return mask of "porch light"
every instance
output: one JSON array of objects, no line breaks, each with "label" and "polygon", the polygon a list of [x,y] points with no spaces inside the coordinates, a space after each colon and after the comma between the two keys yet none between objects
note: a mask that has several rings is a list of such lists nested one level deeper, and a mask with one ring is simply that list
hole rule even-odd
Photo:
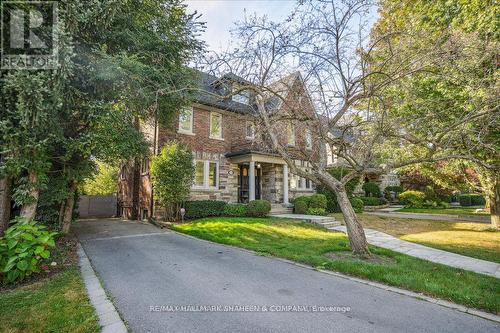
[{"label": "porch light", "polygon": [[258,164],[255,166],[259,169],[262,167],[260,166],[262,165]]}]

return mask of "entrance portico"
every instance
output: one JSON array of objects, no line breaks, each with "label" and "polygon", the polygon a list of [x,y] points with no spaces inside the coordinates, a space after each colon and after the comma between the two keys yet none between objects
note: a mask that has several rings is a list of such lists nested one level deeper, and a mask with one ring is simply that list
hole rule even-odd
[{"label": "entrance portico", "polygon": [[289,185],[288,166],[282,158],[276,155],[268,153],[251,151],[234,152],[225,155],[231,163],[238,164],[239,168],[238,183],[238,202],[246,202],[258,199],[264,199],[274,203],[281,203],[285,205],[289,205]]}]

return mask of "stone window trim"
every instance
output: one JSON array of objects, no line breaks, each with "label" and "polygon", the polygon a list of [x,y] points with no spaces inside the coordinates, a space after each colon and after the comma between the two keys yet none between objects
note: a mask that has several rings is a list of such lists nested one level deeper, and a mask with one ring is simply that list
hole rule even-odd
[{"label": "stone window trim", "polygon": [[[195,135],[193,132],[193,131],[194,109],[191,107],[189,107],[184,109],[180,112],[179,117],[178,133],[182,134],[191,135]],[[190,119],[189,123],[189,127],[191,128],[187,129],[182,128],[181,122],[182,120],[182,112],[189,112]]]},{"label": "stone window trim", "polygon": [[[209,138],[212,139],[220,140],[224,141],[223,134],[222,123],[223,125],[223,116],[222,114],[218,112],[212,111],[209,116]],[[219,119],[219,133],[218,133],[214,135],[212,132],[212,122],[215,116]]]},{"label": "stone window trim", "polygon": [[[220,179],[219,170],[219,161],[211,160],[203,160],[197,159],[192,162],[195,164],[195,168],[197,162],[202,162],[204,163],[203,170],[203,185],[196,185],[194,182],[191,188],[194,191],[215,191],[219,189],[219,183]],[[215,173],[216,181],[216,185],[214,186],[210,186],[209,183],[210,164],[212,163],[216,164],[216,169]]]}]

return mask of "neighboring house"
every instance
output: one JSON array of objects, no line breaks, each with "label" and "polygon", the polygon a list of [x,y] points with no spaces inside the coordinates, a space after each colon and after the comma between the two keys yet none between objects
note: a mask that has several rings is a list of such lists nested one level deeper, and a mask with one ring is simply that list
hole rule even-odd
[{"label": "neighboring house", "polygon": [[[245,203],[251,200],[264,199],[276,204],[287,204],[291,198],[314,193],[314,184],[308,180],[290,173],[284,160],[277,154],[273,153],[269,140],[259,129],[259,119],[253,105],[253,97],[250,91],[242,91],[228,99],[216,98],[235,91],[249,83],[231,73],[219,78],[201,72],[199,80],[201,88],[211,94],[197,94],[191,106],[181,111],[173,130],[152,124],[141,124],[141,129],[152,144],[155,155],[165,143],[175,140],[185,144],[193,151],[195,167],[195,177],[189,200],[201,200],[206,199]],[[142,162],[132,161],[122,167],[119,184],[119,206],[123,217],[144,219],[160,215],[161,208],[154,203],[149,171],[149,161],[146,157]],[[302,123],[283,120],[279,123],[282,143],[288,145],[290,154],[298,167],[307,168],[311,158],[316,158],[318,149],[309,129]],[[313,114],[314,110],[299,73],[295,73],[275,83],[274,86],[283,91],[284,102],[271,98],[269,106],[286,115],[288,105],[299,105],[301,109]]]},{"label": "neighboring house", "polygon": [[[363,175],[362,179],[359,183],[354,192],[355,194],[364,195],[364,192],[362,188],[363,183],[369,182],[373,182],[378,184],[382,193],[386,187],[391,186],[400,186],[401,182],[399,176],[393,172],[384,174],[372,173],[368,173]],[[327,165],[329,168],[342,167],[347,167],[350,165],[344,159],[340,158],[332,152],[327,144],[326,150],[327,154]]]}]

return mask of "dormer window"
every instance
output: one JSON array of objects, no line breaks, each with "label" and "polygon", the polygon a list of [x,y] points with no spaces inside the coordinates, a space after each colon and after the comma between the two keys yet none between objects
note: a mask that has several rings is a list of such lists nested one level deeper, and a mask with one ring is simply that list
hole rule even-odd
[{"label": "dormer window", "polygon": [[232,95],[232,100],[239,103],[246,104],[248,105],[250,102],[250,92],[248,91],[240,91],[236,93],[236,92],[239,88],[238,86],[234,85],[233,86],[233,91],[234,95]]}]

